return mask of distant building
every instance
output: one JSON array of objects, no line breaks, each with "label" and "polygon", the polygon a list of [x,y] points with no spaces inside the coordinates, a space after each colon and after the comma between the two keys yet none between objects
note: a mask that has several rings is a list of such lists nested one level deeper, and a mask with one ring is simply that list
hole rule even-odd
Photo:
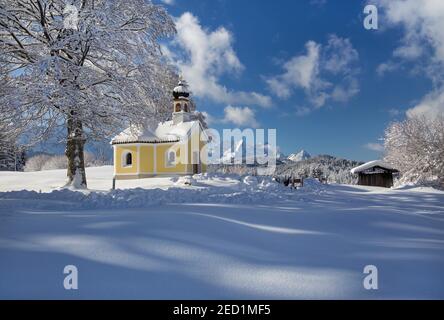
[{"label": "distant building", "polygon": [[207,141],[201,141],[201,136],[206,137],[202,124],[196,114],[192,112],[191,107],[192,102],[189,98],[190,94],[186,82],[182,79],[173,91],[172,120],[160,123],[153,127],[138,125],[131,126],[111,140],[114,150],[114,178],[118,180],[145,178],[162,175],[187,175],[201,173],[206,171],[206,159],[201,159],[201,151]]},{"label": "distant building", "polygon": [[380,160],[374,160],[352,169],[350,173],[359,175],[358,185],[372,186],[389,188],[393,186],[393,175],[399,173],[399,171],[388,164]]}]

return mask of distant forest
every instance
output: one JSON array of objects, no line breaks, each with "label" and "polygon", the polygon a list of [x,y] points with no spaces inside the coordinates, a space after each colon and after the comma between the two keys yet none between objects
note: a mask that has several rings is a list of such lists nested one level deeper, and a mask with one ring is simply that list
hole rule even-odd
[{"label": "distant forest", "polygon": [[[328,155],[321,155],[309,159],[296,162],[287,161],[278,163],[276,169],[267,173],[269,175],[284,177],[305,178],[311,177],[314,178],[326,178],[328,182],[348,184],[357,184],[357,177],[350,173],[351,169],[362,164],[362,162],[338,158]],[[208,172],[229,173],[244,175],[256,175],[260,172],[266,172],[263,167],[255,165],[244,165],[214,164],[209,166]]]}]

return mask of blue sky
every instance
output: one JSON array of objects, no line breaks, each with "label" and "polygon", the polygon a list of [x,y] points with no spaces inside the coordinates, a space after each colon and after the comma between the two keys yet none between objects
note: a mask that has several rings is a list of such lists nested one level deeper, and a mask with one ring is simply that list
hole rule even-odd
[{"label": "blue sky", "polygon": [[[440,80],[431,70],[442,66],[440,41],[431,41],[428,32],[433,32],[442,26],[435,21],[435,11],[442,13],[444,8],[438,1],[429,0],[430,9],[420,3],[426,0],[391,0],[373,0],[379,10],[379,30],[366,30],[363,25],[365,1],[319,0],[286,0],[264,1],[236,0],[163,0],[169,12],[177,19],[178,35],[162,49],[177,65],[190,83],[199,110],[208,113],[213,127],[218,129],[240,127],[277,128],[278,145],[286,155],[303,148],[313,154],[329,154],[359,160],[369,160],[381,157],[380,145],[385,127],[392,121],[404,118],[407,112],[435,109],[435,102],[444,97]],[[421,25],[430,18],[428,30]]]}]

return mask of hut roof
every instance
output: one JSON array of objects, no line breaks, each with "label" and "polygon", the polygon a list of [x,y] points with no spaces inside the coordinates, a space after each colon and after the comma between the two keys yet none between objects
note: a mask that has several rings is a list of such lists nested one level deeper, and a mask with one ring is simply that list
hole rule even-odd
[{"label": "hut roof", "polygon": [[374,167],[380,167],[386,169],[390,171],[396,172],[399,171],[389,164],[381,160],[373,160],[375,161],[371,161],[359,166],[352,169],[351,172],[352,174],[356,174],[364,171]]}]

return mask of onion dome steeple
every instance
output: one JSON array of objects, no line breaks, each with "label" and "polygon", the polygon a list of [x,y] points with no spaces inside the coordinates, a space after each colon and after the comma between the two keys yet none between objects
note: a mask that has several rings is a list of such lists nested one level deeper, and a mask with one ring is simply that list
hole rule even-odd
[{"label": "onion dome steeple", "polygon": [[184,98],[188,98],[190,95],[187,82],[181,76],[178,85],[173,90],[173,95],[175,99],[178,99],[182,97]]},{"label": "onion dome steeple", "polygon": [[183,122],[190,121],[192,118],[192,102],[190,98],[190,93],[187,82],[180,76],[179,84],[173,89],[173,94],[174,98],[173,103],[173,123],[176,124]]}]

